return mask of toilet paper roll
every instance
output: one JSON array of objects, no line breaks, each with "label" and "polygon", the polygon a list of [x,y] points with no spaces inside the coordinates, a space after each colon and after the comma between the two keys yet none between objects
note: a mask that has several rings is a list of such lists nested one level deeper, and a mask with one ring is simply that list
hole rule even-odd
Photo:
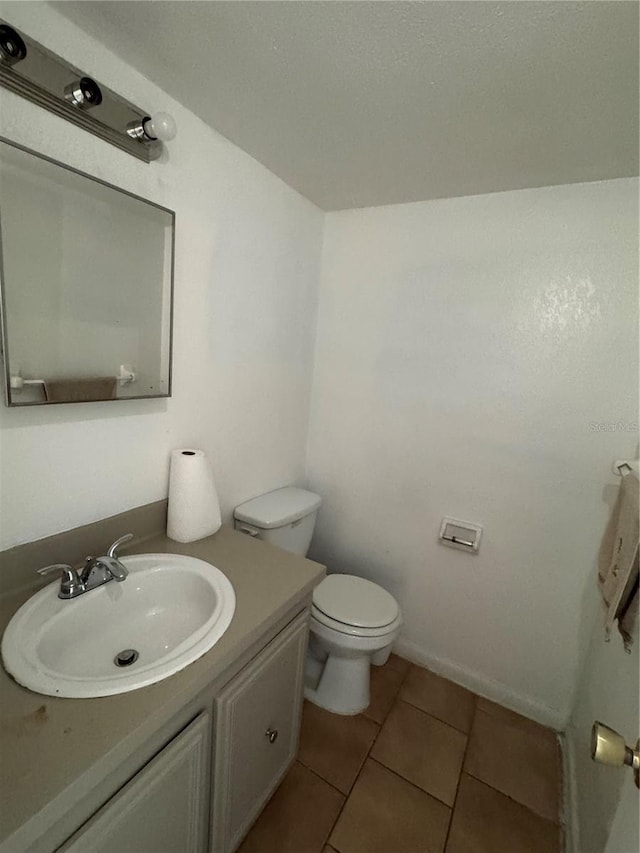
[{"label": "toilet paper roll", "polygon": [[219,502],[212,471],[206,456],[202,450],[185,448],[175,450],[171,453],[167,526],[167,537],[184,544],[214,534],[221,526],[221,516]]}]

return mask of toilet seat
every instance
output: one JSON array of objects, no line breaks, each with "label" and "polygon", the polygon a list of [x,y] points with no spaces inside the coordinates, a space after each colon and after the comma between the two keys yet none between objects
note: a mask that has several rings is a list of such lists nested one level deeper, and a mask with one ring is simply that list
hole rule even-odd
[{"label": "toilet seat", "polygon": [[393,631],[400,616],[398,604],[388,592],[373,582],[355,576],[342,574],[333,574],[325,578],[313,591],[312,616],[324,625],[342,633],[354,636],[382,636]]},{"label": "toilet seat", "polygon": [[311,627],[312,631],[314,627],[314,622],[344,636],[349,636],[355,639],[360,638],[381,638],[392,634],[402,623],[401,615],[399,613],[394,621],[386,626],[375,628],[363,628],[351,625],[332,619],[312,605],[311,610]]}]

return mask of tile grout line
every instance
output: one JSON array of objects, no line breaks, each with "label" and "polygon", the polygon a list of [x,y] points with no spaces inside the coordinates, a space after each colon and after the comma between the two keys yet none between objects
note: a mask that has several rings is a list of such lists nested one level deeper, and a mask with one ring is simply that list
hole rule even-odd
[{"label": "tile grout line", "polygon": [[[343,811],[348,799],[348,795],[345,796],[345,794],[313,770],[310,768],[306,768],[319,779],[336,791],[343,797],[343,801],[337,814],[321,844],[318,850],[319,853],[327,846],[329,846],[329,840],[334,829]],[[302,766],[307,767],[304,764]]]},{"label": "tile grout line", "polygon": [[[548,817],[535,810],[534,808],[516,798],[510,794],[472,772],[465,770],[463,762],[463,768],[462,772],[499,794],[525,809],[531,814],[556,826],[563,830],[564,828],[560,812],[559,811],[557,820]],[[477,711],[478,712],[496,720],[496,715],[492,714],[488,711],[480,707],[477,703],[474,712],[474,723]],[[562,786],[562,766],[560,766],[560,783]],[[560,790],[558,803],[562,805],[562,798]],[[552,731],[549,727],[541,726],[541,728]],[[507,725],[511,725],[510,721],[505,721]],[[497,707],[504,707],[499,705]]]},{"label": "tile grout line", "polygon": [[406,671],[402,676],[396,695],[381,723],[380,724],[368,717],[364,717],[378,725],[378,730],[368,750],[359,766],[358,771],[353,782],[335,819],[322,846],[330,846],[329,841],[334,830],[354,788],[357,783],[366,762],[388,716],[398,700],[399,694],[410,668],[409,666]]},{"label": "tile grout line", "polygon": [[[466,732],[459,728],[433,715],[433,714],[414,704],[398,697],[397,701],[400,701],[433,720],[441,724],[446,726],[456,732],[463,735],[468,738],[470,732]],[[474,717],[475,715],[475,706],[474,708]]]},{"label": "tile grout line", "polygon": [[460,773],[464,772],[471,778],[493,791],[508,799],[512,802],[524,809],[534,816],[551,824],[561,829],[563,828],[563,824],[559,821],[554,820],[539,813],[529,806],[504,791],[472,773],[463,769]]},{"label": "tile grout line", "polygon": [[331,787],[335,791],[341,795],[346,801],[347,795],[334,784],[326,779],[318,772],[304,763],[303,761],[298,758],[294,759],[302,766],[320,780]]},{"label": "tile grout line", "polygon": [[386,722],[392,711],[400,700],[400,693],[411,667],[408,667],[401,680],[394,698],[381,723],[374,739],[371,744],[358,773],[358,777],[356,777],[356,781],[359,776],[363,766],[367,759],[371,757],[371,753]]},{"label": "tile grout line", "polygon": [[[358,768],[356,775],[346,794],[297,757],[300,764],[343,797],[341,806],[318,853],[327,846],[333,847],[330,843],[331,836],[362,773],[365,763],[369,759],[399,779],[446,807],[450,812],[449,821],[443,847],[441,853],[445,853],[449,842],[463,774],[464,773],[474,780],[526,810],[532,815],[561,830],[563,829],[562,823],[540,814],[532,808],[465,769],[473,729],[479,711],[494,716],[480,707],[479,696],[469,691],[474,697],[474,706],[469,731],[466,732],[447,721],[443,720],[400,696],[401,691],[411,669],[416,664],[410,664],[404,673],[392,667],[391,671],[399,673],[401,678],[391,704],[380,722],[362,712],[361,716],[378,726],[374,737]],[[375,758],[371,754],[383,728],[392,712],[400,701],[430,718],[465,736],[466,740],[454,798],[451,806]],[[341,852],[335,848],[336,853]]]},{"label": "tile grout line", "polygon": [[453,808],[438,797],[422,788],[414,782],[413,782],[372,756],[370,760],[376,763],[380,767],[402,781],[414,788],[422,794],[434,800],[438,803],[446,807],[451,812]]},{"label": "tile grout line", "polygon": [[[393,703],[390,707],[371,746],[367,757],[392,774],[446,807],[450,812],[450,817],[442,853],[444,853],[447,844],[463,770],[470,739],[471,729],[465,732],[431,714],[400,696],[401,690],[411,668],[410,666],[404,675]],[[453,804],[449,805],[439,798],[413,782],[375,758],[371,754],[383,726],[392,711],[401,701],[428,717],[465,736],[466,741]],[[471,727],[473,726],[478,702],[477,694],[472,694],[474,698],[474,708]]]},{"label": "tile grout line", "polygon": [[468,733],[457,783],[455,795],[451,809],[451,813],[444,844],[443,846],[442,853],[446,853],[446,849],[448,845],[452,826],[455,814],[460,786],[470,742],[476,715],[478,708],[478,696],[473,694],[475,697],[473,714],[470,728]]}]

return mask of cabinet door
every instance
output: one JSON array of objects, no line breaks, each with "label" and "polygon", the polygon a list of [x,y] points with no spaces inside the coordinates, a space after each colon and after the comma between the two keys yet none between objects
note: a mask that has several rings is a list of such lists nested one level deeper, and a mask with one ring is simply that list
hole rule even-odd
[{"label": "cabinet door", "polygon": [[216,702],[214,800],[213,804],[212,849],[215,853],[230,853],[235,849],[254,820],[285,774],[297,752],[302,702],[304,660],[307,640],[308,616],[306,612],[301,614],[288,626],[252,661],[241,671],[219,695]]},{"label": "cabinet door", "polygon": [[206,712],[201,714],[112,798],[60,848],[59,853],[178,853],[202,853],[206,848],[209,789],[208,785],[210,716]]}]

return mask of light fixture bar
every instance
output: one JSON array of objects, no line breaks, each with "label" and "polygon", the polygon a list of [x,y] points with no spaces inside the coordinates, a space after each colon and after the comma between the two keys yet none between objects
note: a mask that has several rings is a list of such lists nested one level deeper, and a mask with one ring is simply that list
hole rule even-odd
[{"label": "light fixture bar", "polygon": [[[150,116],[148,112],[137,107],[35,41],[23,32],[19,32],[6,21],[0,19],[0,85],[35,104],[53,113],[141,160],[147,163],[158,158],[162,151],[162,142],[155,139],[133,137],[126,131],[132,124],[141,125]],[[26,46],[26,56],[15,61],[3,47],[14,32]]]}]

